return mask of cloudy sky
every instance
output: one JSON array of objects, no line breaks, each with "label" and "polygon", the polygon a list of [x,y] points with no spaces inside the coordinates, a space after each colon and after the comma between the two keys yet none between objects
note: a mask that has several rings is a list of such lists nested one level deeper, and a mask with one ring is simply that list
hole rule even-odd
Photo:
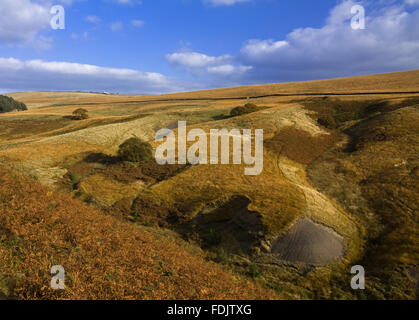
[{"label": "cloudy sky", "polygon": [[[124,93],[159,93],[252,84],[308,80],[419,69],[419,0],[378,0],[374,1],[330,0],[141,0],[0,0],[0,92],[35,90],[58,91],[62,90],[105,91]],[[53,15],[50,8],[60,4],[65,10],[65,28],[55,30],[50,26]],[[357,4],[365,9],[365,29],[353,29],[350,24],[355,14],[351,10]]]}]

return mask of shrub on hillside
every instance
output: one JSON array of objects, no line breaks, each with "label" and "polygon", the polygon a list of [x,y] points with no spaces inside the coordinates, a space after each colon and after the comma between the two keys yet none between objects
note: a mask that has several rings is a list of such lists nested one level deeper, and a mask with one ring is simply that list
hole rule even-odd
[{"label": "shrub on hillside", "polygon": [[149,143],[145,142],[140,139],[135,137],[136,138],[131,138],[127,140],[119,146],[118,155],[123,161],[136,162],[141,162],[151,160],[153,157],[153,151],[151,146]]},{"label": "shrub on hillside", "polygon": [[252,262],[249,266],[247,273],[249,277],[256,278],[261,276],[261,273],[257,264],[253,263]]},{"label": "shrub on hillside", "polygon": [[355,121],[367,118],[375,114],[390,112],[401,107],[410,105],[410,103],[418,103],[414,100],[411,101],[407,100],[403,102],[403,105],[399,104],[390,104],[386,101],[377,100],[363,101],[348,100],[316,98],[314,99],[308,99],[301,101],[299,101],[305,108],[316,112],[317,121],[321,125],[329,129],[337,129],[349,121]]},{"label": "shrub on hillside", "polygon": [[258,109],[257,105],[256,105],[252,103],[248,103],[243,106],[239,106],[231,110],[230,115],[233,116],[233,117],[251,113],[256,112]]},{"label": "shrub on hillside", "polygon": [[0,113],[2,113],[14,111],[23,111],[27,110],[27,108],[25,104],[21,102],[19,102],[10,97],[6,96],[0,95]]},{"label": "shrub on hillside", "polygon": [[74,120],[83,120],[88,118],[88,111],[86,109],[80,108],[73,111],[72,115]]}]

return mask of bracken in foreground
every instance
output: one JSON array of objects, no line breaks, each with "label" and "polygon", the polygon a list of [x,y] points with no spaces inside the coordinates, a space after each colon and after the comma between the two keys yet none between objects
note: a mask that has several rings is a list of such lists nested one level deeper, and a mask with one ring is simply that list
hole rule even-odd
[{"label": "bracken in foreground", "polygon": [[[213,263],[205,261],[201,252],[178,238],[167,236],[164,230],[156,231],[124,222],[105,214],[101,211],[63,194],[57,193],[35,181],[13,173],[0,166],[0,289],[11,298],[28,299],[257,299],[278,298],[275,293],[263,289],[250,282],[245,282]],[[52,265],[63,265],[66,272],[66,289],[61,291],[53,291],[50,287],[51,276],[50,272]]]}]

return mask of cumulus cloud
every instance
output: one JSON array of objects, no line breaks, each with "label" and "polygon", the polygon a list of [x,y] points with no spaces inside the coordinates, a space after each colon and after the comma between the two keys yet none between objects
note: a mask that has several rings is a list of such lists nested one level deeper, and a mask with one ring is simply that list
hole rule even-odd
[{"label": "cumulus cloud", "polygon": [[[254,67],[249,79],[256,81],[269,81],[302,80],[363,74],[387,72],[419,68],[419,10],[409,11],[402,5],[384,7],[366,16],[366,30],[352,30],[351,25],[351,9],[355,2],[348,0],[342,2],[332,9],[325,25],[321,28],[305,28],[297,29],[288,34],[286,38],[278,40],[266,39],[255,39],[247,41],[240,51],[239,59],[243,63]],[[418,0],[405,0],[411,4],[415,4]]]},{"label": "cumulus cloud", "polygon": [[141,5],[142,3],[142,1],[140,0],[107,0],[105,1],[110,1],[123,5]]},{"label": "cumulus cloud", "polygon": [[[11,58],[0,58],[0,73],[8,76],[0,78],[0,87],[15,91],[20,90],[74,90],[149,93],[175,91],[186,89],[195,89],[198,81],[201,87],[218,87],[228,85],[305,80],[387,72],[419,68],[419,0],[388,1],[368,6],[373,2],[364,2],[367,14],[365,30],[352,30],[351,25],[351,7],[357,3],[351,0],[344,0],[333,8],[323,26],[319,28],[300,28],[294,30],[284,37],[273,39],[251,39],[245,42],[240,51],[234,55],[224,55],[216,56],[198,52],[184,51],[167,54],[166,59],[170,64],[194,76],[194,83],[187,85],[176,82],[158,73],[149,73],[136,70],[110,68],[66,62],[48,62],[40,60],[23,61]],[[41,31],[49,27],[49,0],[1,0],[0,9],[0,43],[13,44],[41,43],[48,44],[50,40],[41,37]],[[120,22],[115,22],[110,26],[113,31],[122,30],[124,25]],[[219,5],[233,5],[236,1],[219,1]],[[143,24],[139,21],[129,21],[133,27],[139,27]],[[71,38],[78,39],[78,34],[72,34]],[[61,0],[68,4],[72,0]],[[391,3],[383,6],[382,3]]]},{"label": "cumulus cloud", "polygon": [[405,0],[405,3],[409,5],[419,5],[419,0]]},{"label": "cumulus cloud", "polygon": [[137,70],[127,69],[109,68],[92,65],[66,62],[49,62],[41,60],[32,60],[24,61],[13,58],[0,58],[0,74],[7,74],[7,77],[0,77],[0,88],[8,88],[9,91],[33,90],[64,91],[103,91],[127,93],[157,93],[174,91],[178,91],[182,89],[177,82],[159,73],[143,72]]},{"label": "cumulus cloud", "polygon": [[114,22],[110,24],[110,27],[111,31],[115,32],[122,31],[123,29],[123,23],[119,21],[115,22]]},{"label": "cumulus cloud", "polygon": [[166,58],[169,63],[179,68],[195,75],[216,78],[220,76],[224,77],[227,80],[233,80],[239,78],[253,67],[248,66],[244,66],[236,63],[234,58],[229,55],[224,55],[216,57],[196,52],[179,52],[166,55]]},{"label": "cumulus cloud", "polygon": [[210,77],[217,79],[218,86],[230,84],[232,79],[238,84],[244,84],[307,80],[398,71],[419,68],[419,10],[415,7],[419,0],[406,0],[401,4],[396,5],[392,2],[385,6],[377,6],[371,2],[365,2],[367,15],[365,30],[353,30],[351,26],[351,8],[358,3],[351,0],[345,0],[332,8],[323,27],[317,28],[301,28],[293,30],[286,37],[277,39],[250,39],[244,43],[239,53],[234,56],[230,55],[225,55],[217,57],[209,56],[203,53],[185,52],[170,54],[165,57],[169,63],[197,76]]},{"label": "cumulus cloud", "polygon": [[45,44],[45,39],[39,36],[39,32],[49,27],[51,17],[49,11],[51,7],[46,2],[39,3],[29,0],[2,0],[0,7],[0,44],[3,43],[10,45],[23,45],[21,44],[40,45]]},{"label": "cumulus cloud", "polygon": [[68,6],[75,2],[84,0],[1,0],[0,9],[0,45],[3,44],[17,46],[27,46],[45,49],[51,47],[52,42],[52,38],[41,34],[45,31],[51,30],[50,22],[53,16],[50,11],[53,6],[60,5]]},{"label": "cumulus cloud", "polygon": [[214,57],[199,53],[195,52],[180,52],[166,55],[167,60],[171,63],[190,69],[207,67],[213,65],[219,65],[231,61],[232,57],[228,55],[218,56],[220,57]]},{"label": "cumulus cloud", "polygon": [[209,4],[215,6],[230,6],[234,5],[238,3],[241,3],[251,1],[249,0],[202,0],[205,2],[203,3]]},{"label": "cumulus cloud", "polygon": [[132,26],[137,27],[135,28],[140,28],[144,26],[145,22],[142,20],[138,20],[136,19],[131,21]]},{"label": "cumulus cloud", "polygon": [[95,24],[101,22],[101,18],[97,17],[99,16],[92,15],[87,16],[85,19],[88,23],[89,22]]}]

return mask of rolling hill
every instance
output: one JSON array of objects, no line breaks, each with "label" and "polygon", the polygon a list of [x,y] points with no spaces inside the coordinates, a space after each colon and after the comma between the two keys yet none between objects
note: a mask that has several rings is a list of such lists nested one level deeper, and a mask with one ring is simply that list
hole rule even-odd
[{"label": "rolling hill", "polygon": [[[10,298],[37,299],[85,299],[89,298],[122,299],[260,299],[417,299],[418,291],[419,236],[418,232],[419,118],[419,70],[340,79],[231,88],[152,96],[116,95],[62,92],[28,92],[9,94],[13,98],[26,104],[29,111],[0,114],[0,262],[0,290]],[[159,165],[154,161],[130,163],[120,161],[117,156],[118,145],[134,136],[158,146],[154,136],[159,129],[170,128],[178,134],[177,121],[186,121],[189,129],[260,129],[264,130],[264,167],[260,176],[243,175],[245,165]],[[69,271],[68,289],[60,293],[49,289],[51,265],[62,265]],[[360,264],[366,268],[366,291],[355,291],[350,288],[351,266]],[[258,106],[254,113],[230,116],[231,109],[249,102]],[[70,114],[80,107],[88,110],[89,119],[73,121]]]}]

